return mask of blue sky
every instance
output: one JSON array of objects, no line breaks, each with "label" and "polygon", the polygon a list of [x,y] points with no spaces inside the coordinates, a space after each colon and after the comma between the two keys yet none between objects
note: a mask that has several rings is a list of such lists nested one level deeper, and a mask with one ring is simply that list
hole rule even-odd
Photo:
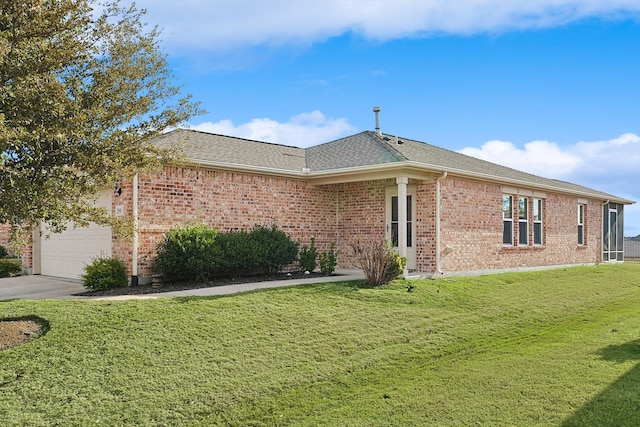
[{"label": "blue sky", "polygon": [[[182,0],[138,0],[137,5],[148,10],[147,20],[163,29],[163,46],[177,79],[209,113],[192,119],[191,127],[200,130],[302,147],[318,144],[375,127],[372,106],[380,106],[381,131],[433,144],[551,178],[564,179],[640,202],[640,0],[422,0]],[[640,235],[640,206],[636,204],[626,208],[625,235]]]}]

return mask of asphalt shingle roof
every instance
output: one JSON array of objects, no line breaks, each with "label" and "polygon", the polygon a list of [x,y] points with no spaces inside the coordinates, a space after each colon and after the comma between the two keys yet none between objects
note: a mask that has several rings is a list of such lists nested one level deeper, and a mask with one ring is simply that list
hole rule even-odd
[{"label": "asphalt shingle roof", "polygon": [[165,148],[176,147],[190,160],[196,163],[211,163],[242,166],[252,166],[287,171],[301,171],[306,166],[304,149],[300,148],[262,142],[190,130],[178,129],[165,134],[153,142],[157,145]]},{"label": "asphalt shingle roof", "polygon": [[[552,188],[562,191],[579,192],[603,199],[619,199],[618,197],[573,183],[542,177],[479,159],[422,142],[400,137],[384,134],[379,136],[374,132],[366,131],[361,133],[324,144],[315,148],[321,149],[322,153],[333,152],[333,159],[329,156],[319,157],[314,150],[308,153],[308,157],[314,157],[317,167],[310,170],[330,170],[349,166],[341,166],[340,159],[349,158],[349,161],[360,166],[367,166],[385,163],[408,161],[418,163],[435,170],[457,172],[501,180],[515,181],[537,187]],[[387,157],[371,155],[363,152],[363,148],[372,145],[383,145],[389,153]]]},{"label": "asphalt shingle roof", "polygon": [[497,181],[516,182],[531,186],[560,191],[577,192],[600,199],[624,200],[615,196],[572,183],[542,177],[482,160],[415,140],[367,131],[305,149],[189,130],[180,129],[164,134],[155,143],[160,146],[165,147],[178,145],[187,158],[196,163],[248,167],[268,168],[275,171],[301,173],[305,170],[309,173],[339,171],[345,169],[407,162],[422,165],[427,169],[476,176]]},{"label": "asphalt shingle roof", "polygon": [[321,171],[375,165],[397,162],[406,160],[403,156],[391,147],[381,143],[379,138],[372,138],[368,132],[364,132],[327,143],[312,147],[306,149],[307,157],[307,164],[311,171]]}]

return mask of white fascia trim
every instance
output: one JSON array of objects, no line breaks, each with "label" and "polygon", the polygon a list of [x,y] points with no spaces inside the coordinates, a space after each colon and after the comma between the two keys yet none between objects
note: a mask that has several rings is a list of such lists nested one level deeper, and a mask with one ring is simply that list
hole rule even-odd
[{"label": "white fascia trim", "polygon": [[[219,162],[197,159],[189,159],[185,164],[201,167],[254,174],[304,179],[309,180],[312,185],[322,185],[375,179],[394,178],[399,172],[411,178],[422,180],[426,179],[428,174],[441,174],[445,171],[451,175],[479,180],[501,185],[508,184],[527,188],[544,190],[562,194],[586,197],[593,200],[605,200],[605,196],[587,192],[572,190],[550,185],[539,184],[496,176],[488,174],[476,173],[458,169],[450,168],[410,161],[363,166],[314,172],[307,169],[296,171],[256,166]],[[615,197],[608,197],[612,202],[630,205],[636,202]]]},{"label": "white fascia trim", "polygon": [[302,170],[300,171],[291,171],[282,169],[265,167],[239,164],[219,162],[214,162],[206,160],[194,159],[190,159],[182,163],[176,164],[176,166],[184,165],[198,168],[202,168],[244,173],[265,175],[272,176],[302,178],[309,176],[309,173]]},{"label": "white fascia trim", "polygon": [[607,197],[611,198],[611,200],[621,204],[634,204],[634,201],[608,196],[587,192],[568,189],[550,185],[538,184],[530,182],[494,176],[488,174],[474,173],[458,169],[438,167],[431,165],[423,165],[424,168],[430,169],[434,172],[447,172],[454,175],[477,179],[498,184],[511,184],[526,188],[552,191],[556,193],[567,194],[586,197],[593,200],[603,200]]}]

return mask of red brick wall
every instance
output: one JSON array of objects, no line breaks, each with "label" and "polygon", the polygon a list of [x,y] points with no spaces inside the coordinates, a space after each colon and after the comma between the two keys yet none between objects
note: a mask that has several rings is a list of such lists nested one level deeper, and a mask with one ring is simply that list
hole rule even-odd
[{"label": "red brick wall", "polygon": [[11,227],[7,224],[0,224],[0,245],[4,246],[7,251],[11,252],[11,249],[9,245],[9,241],[11,233]]},{"label": "red brick wall", "polygon": [[393,185],[394,180],[384,180],[382,181],[369,181],[340,184],[329,187],[337,193],[337,229],[339,256],[339,262],[341,266],[352,268],[356,266],[352,245],[359,241],[364,242],[374,240],[380,240],[385,238],[385,207],[386,187]]},{"label": "red brick wall", "polygon": [[416,270],[422,272],[431,272],[435,270],[435,259],[436,247],[435,240],[436,232],[435,228],[436,212],[436,183],[429,181],[422,181],[417,183],[416,192],[416,260]]},{"label": "red brick wall", "polygon": [[[299,180],[227,172],[176,167],[166,167],[161,174],[139,177],[139,276],[149,276],[152,259],[164,233],[174,226],[191,222],[208,224],[222,231],[252,228],[255,224],[268,225],[273,221],[295,241],[300,241],[302,245],[307,245],[313,235],[319,250],[326,249],[330,241],[336,241],[335,192],[329,188],[313,187],[303,181]],[[131,260],[131,243],[120,240],[114,243],[114,255]],[[131,193],[131,184],[123,185],[123,199],[128,215],[132,212],[131,201],[124,196]]]},{"label": "red brick wall", "polygon": [[[119,205],[123,208],[124,217],[128,218],[132,218],[133,205],[132,203],[133,197],[132,186],[132,182],[127,180],[123,180],[119,183],[121,191],[120,194],[114,193],[112,196],[112,214],[116,215],[116,210]],[[132,236],[127,236],[127,238],[121,238],[112,233],[112,257],[116,258],[123,262],[128,268],[128,274],[131,275],[132,255]]]},{"label": "red brick wall", "polygon": [[16,252],[10,243],[11,233],[11,226],[7,224],[0,224],[0,244],[6,249],[10,256],[14,255],[19,256],[22,260],[22,266],[26,269],[31,269],[33,266],[33,250],[31,242],[31,236],[27,236],[27,245],[20,250],[21,253],[16,253]]},{"label": "red brick wall", "polygon": [[[205,223],[223,231],[252,228],[254,224],[270,224],[272,220],[295,240],[307,245],[313,235],[320,251],[327,249],[331,241],[337,243],[340,267],[353,267],[355,262],[351,245],[359,240],[376,240],[385,238],[385,207],[386,189],[396,187],[394,179],[369,181],[319,186],[312,186],[302,180],[190,168],[166,167],[161,174],[139,177],[139,276],[149,276],[155,249],[166,231],[175,225],[190,222]],[[506,247],[502,244],[502,188],[497,185],[450,177],[441,181],[441,268],[445,273],[597,262],[600,258],[600,203],[591,201],[587,205],[585,230],[587,245],[577,246],[577,198],[547,193],[543,201],[544,220],[543,224],[544,246]],[[432,178],[422,181],[410,181],[416,192],[416,250],[417,271],[435,272],[435,216],[436,184]],[[114,197],[113,206],[123,205],[127,216],[132,213],[131,182],[122,184],[122,195]],[[113,255],[131,265],[131,242],[114,238]],[[445,254],[447,247],[453,251]]]},{"label": "red brick wall", "polygon": [[[385,239],[385,225],[386,194],[387,188],[397,188],[394,178],[386,180],[359,182],[335,185],[339,200],[338,213],[338,234],[340,238],[340,264],[345,267],[355,267],[355,262],[351,245],[359,240],[364,241]],[[418,271],[433,271],[435,266],[435,185],[432,180],[420,181],[411,180],[410,186],[415,187],[416,197],[416,215],[414,221],[416,229],[416,267]]]},{"label": "red brick wall", "polygon": [[[501,186],[453,178],[442,181],[442,214],[441,267],[444,272],[465,271],[469,272],[493,269],[507,269],[527,267],[598,262],[601,258],[600,249],[600,203],[591,200],[587,205],[585,229],[586,233],[586,245],[580,247],[577,243],[577,212],[578,198],[548,193],[543,199],[543,246],[504,246],[502,242],[503,221],[502,216],[502,190]],[[529,205],[529,243],[533,242],[532,227],[532,196],[528,196],[530,200]],[[517,194],[514,194],[514,220],[517,225]],[[443,254],[448,245],[453,251],[448,254]],[[517,231],[513,236],[518,242]]]}]

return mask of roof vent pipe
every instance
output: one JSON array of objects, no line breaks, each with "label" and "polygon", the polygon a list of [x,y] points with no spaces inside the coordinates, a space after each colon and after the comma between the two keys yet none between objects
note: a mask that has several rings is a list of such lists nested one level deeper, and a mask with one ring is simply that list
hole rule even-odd
[{"label": "roof vent pipe", "polygon": [[380,136],[382,136],[382,134],[380,130],[379,121],[379,113],[381,110],[382,109],[378,106],[374,106],[373,109],[374,114],[375,112],[375,129],[376,133]]}]

